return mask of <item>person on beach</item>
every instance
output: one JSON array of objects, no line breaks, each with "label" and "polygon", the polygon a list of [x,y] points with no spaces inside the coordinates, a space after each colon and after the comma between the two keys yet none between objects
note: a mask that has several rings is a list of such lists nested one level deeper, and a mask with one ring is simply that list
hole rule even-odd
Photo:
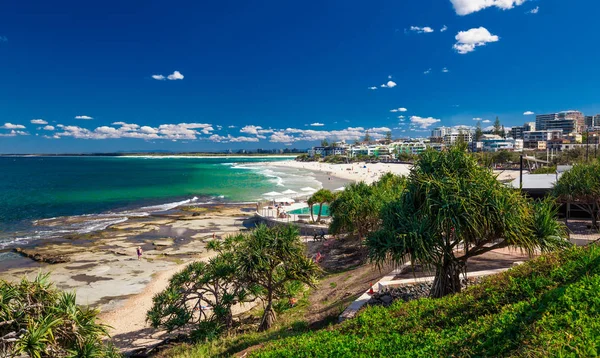
[{"label": "person on beach", "polygon": [[136,250],[138,260],[141,260],[142,254],[143,252],[141,247],[139,245]]}]

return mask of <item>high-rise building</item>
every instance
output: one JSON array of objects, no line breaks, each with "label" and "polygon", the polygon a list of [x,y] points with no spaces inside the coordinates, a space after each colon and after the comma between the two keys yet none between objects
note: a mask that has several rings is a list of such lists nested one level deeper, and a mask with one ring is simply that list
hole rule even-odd
[{"label": "high-rise building", "polygon": [[557,113],[536,115],[536,130],[562,130],[565,135],[573,132],[578,133],[583,132],[585,125],[585,119],[582,112],[570,110]]},{"label": "high-rise building", "polygon": [[598,115],[590,116],[585,116],[585,126],[588,127],[600,127],[600,114],[596,114]]},{"label": "high-rise building", "polygon": [[524,132],[526,132],[535,131],[536,127],[536,123],[534,122],[528,122],[521,126],[516,126],[511,128],[511,137],[515,139],[523,139],[524,137]]},{"label": "high-rise building", "polygon": [[452,128],[446,127],[439,127],[432,130],[431,135],[432,138],[442,138],[446,135],[452,133]]}]

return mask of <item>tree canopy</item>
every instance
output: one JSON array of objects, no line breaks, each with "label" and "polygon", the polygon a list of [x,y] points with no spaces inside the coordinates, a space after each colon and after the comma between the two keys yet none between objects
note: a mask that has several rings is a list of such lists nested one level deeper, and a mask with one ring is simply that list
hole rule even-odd
[{"label": "tree canopy", "polygon": [[360,239],[365,238],[369,233],[378,229],[380,222],[380,211],[386,203],[396,198],[402,193],[406,180],[402,177],[387,173],[378,181],[371,185],[361,182],[348,185],[345,190],[338,194],[329,207],[332,220],[330,227],[330,232],[335,234],[346,233],[357,235]]},{"label": "tree canopy", "polygon": [[222,241],[210,241],[208,248],[216,251],[218,255],[207,262],[195,262],[190,264],[181,272],[173,276],[167,289],[153,297],[153,306],[146,316],[153,327],[161,327],[170,331],[183,327],[191,327],[194,331],[194,336],[198,338],[208,338],[217,336],[235,326],[232,311],[234,305],[259,299],[263,302],[265,306],[258,330],[267,330],[276,318],[273,306],[275,300],[290,298],[293,293],[292,288],[300,284],[312,285],[320,270],[312,260],[305,256],[305,248],[300,238],[298,230],[295,226],[278,226],[271,228],[261,224],[250,233],[241,233],[228,237]]},{"label": "tree canopy", "polygon": [[305,256],[305,247],[300,238],[298,228],[292,225],[269,227],[262,224],[249,234],[240,234],[227,240],[224,245],[227,249],[237,253],[237,262],[236,273],[247,285],[255,285],[258,289],[255,294],[263,300],[265,307],[259,326],[259,332],[270,328],[276,318],[273,306],[274,300],[289,297],[288,285],[293,282],[300,282],[312,286],[320,270],[314,261]]},{"label": "tree canopy", "polygon": [[598,209],[600,205],[600,163],[596,161],[588,164],[577,164],[571,170],[564,172],[555,185],[553,193],[557,198],[561,202],[578,206],[589,214],[592,220],[592,228],[598,230]]},{"label": "tree canopy", "polygon": [[316,221],[320,223],[322,212],[323,204],[327,203],[331,203],[334,199],[335,195],[329,190],[325,189],[320,189],[311,196],[307,201],[307,203],[309,206],[312,220],[314,221],[313,209],[314,205],[318,204],[319,206],[318,217]]},{"label": "tree canopy", "polygon": [[418,262],[435,269],[435,279],[431,295],[437,297],[460,291],[460,273],[464,271],[468,259],[492,250],[509,246],[518,247],[532,254],[537,249],[547,251],[567,245],[565,230],[554,218],[557,210],[551,201],[543,201],[535,204],[520,193],[501,184],[489,169],[480,167],[474,157],[465,152],[465,147],[453,147],[448,152],[427,151],[423,153],[411,171],[405,189],[400,197],[386,204],[381,213],[381,229],[367,237],[370,260],[380,264],[390,260],[395,263]]},{"label": "tree canopy", "polygon": [[50,283],[48,274],[40,274],[32,281],[24,279],[16,283],[0,281],[0,357],[17,357],[25,355],[29,357],[97,357],[101,358],[120,357],[120,353],[112,347],[105,346],[101,340],[108,338],[108,327],[97,322],[98,310],[77,305],[75,293],[61,292]]}]

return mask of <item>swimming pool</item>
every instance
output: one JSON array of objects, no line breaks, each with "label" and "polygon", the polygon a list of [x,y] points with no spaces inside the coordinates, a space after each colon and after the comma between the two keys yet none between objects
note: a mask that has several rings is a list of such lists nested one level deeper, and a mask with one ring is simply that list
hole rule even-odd
[{"label": "swimming pool", "polygon": [[[296,209],[288,212],[291,214],[301,215],[305,215],[310,214],[310,208],[308,207],[303,207],[305,208]],[[322,211],[321,216],[330,216],[328,204],[324,204],[323,207]],[[313,205],[313,213],[314,215],[318,215],[319,209],[319,205],[315,205],[314,207]]]}]

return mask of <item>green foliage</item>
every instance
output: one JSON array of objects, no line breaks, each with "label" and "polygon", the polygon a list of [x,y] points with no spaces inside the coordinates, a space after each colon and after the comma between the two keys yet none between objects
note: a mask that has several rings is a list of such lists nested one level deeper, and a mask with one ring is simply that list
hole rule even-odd
[{"label": "green foliage", "polygon": [[406,182],[405,178],[387,173],[377,182],[369,186],[363,182],[350,184],[346,189],[339,194],[331,204],[329,208],[332,219],[330,226],[330,232],[335,234],[346,233],[356,235],[360,238],[365,238],[369,233],[378,229],[380,222],[380,212],[385,204],[399,197],[403,191]]},{"label": "green foliage", "polygon": [[[397,199],[389,202],[381,211],[381,228],[367,238],[370,259],[380,265],[386,262],[401,263],[409,260],[413,263],[418,262],[435,269],[436,275],[431,294],[434,298],[461,291],[459,275],[468,259],[492,250],[509,246],[520,248],[531,254],[537,249],[551,250],[565,245],[565,234],[560,225],[550,224],[552,217],[536,220],[536,216],[550,215],[553,211],[553,202],[547,201],[534,205],[519,192],[509,188],[497,181],[491,170],[480,167],[474,157],[465,152],[464,147],[457,146],[444,153],[430,150],[423,153],[411,171],[404,193]],[[539,224],[550,225],[542,228],[535,226]],[[537,232],[548,236],[536,236]]]},{"label": "green foliage", "polygon": [[318,217],[316,221],[320,223],[322,212],[323,204],[330,203],[334,200],[335,196],[332,192],[326,189],[320,189],[311,196],[307,201],[310,208],[311,216],[314,222],[313,211],[313,206],[317,204],[319,205]]},{"label": "green foliage", "polygon": [[557,166],[553,165],[555,166],[547,166],[538,168],[533,170],[532,173],[533,174],[555,174],[557,171]]},{"label": "green foliage", "polygon": [[481,125],[481,121],[477,121],[475,132],[475,141],[477,142],[482,137],[483,133],[483,131]]},{"label": "green foliage", "polygon": [[498,135],[502,135],[502,126],[500,122],[499,117],[497,116],[494,123],[493,128],[493,134]]},{"label": "green foliage", "polygon": [[5,281],[0,281],[0,356],[19,356],[25,354],[31,357],[118,357],[121,355],[116,350],[103,344],[102,340],[108,337],[107,326],[96,322],[98,310],[76,305],[76,295],[72,293],[59,291],[50,283],[48,274],[40,274],[32,281],[24,279],[17,283],[12,283]]},{"label": "green foliage", "polygon": [[[160,327],[170,331],[183,327],[188,326],[196,330],[193,336],[208,338],[231,328],[233,324],[232,305],[252,299],[252,288],[247,286],[245,282],[241,282],[236,272],[237,264],[235,255],[231,252],[222,249],[218,255],[207,262],[194,262],[190,264],[183,270],[172,277],[167,288],[153,297],[153,306],[147,314],[147,319],[154,328]],[[221,248],[211,245],[218,250]]]},{"label": "green foliage", "polygon": [[338,155],[330,155],[323,158],[323,162],[333,164],[340,164],[345,163],[349,160],[348,159],[346,156]]},{"label": "green foliage", "polygon": [[598,209],[600,205],[600,162],[593,162],[589,164],[577,164],[570,170],[564,173],[555,185],[553,192],[554,196],[560,201],[566,203],[574,204],[586,211],[592,217],[592,227],[597,229]]},{"label": "green foliage", "polygon": [[220,336],[235,326],[232,308],[236,304],[260,299],[266,304],[259,330],[264,330],[270,327],[275,318],[274,302],[292,297],[298,293],[304,284],[311,285],[320,271],[317,265],[304,254],[305,247],[302,242],[297,228],[293,226],[278,226],[271,228],[261,225],[249,233],[242,233],[229,237],[222,241],[210,241],[208,248],[217,251],[218,255],[207,262],[195,262],[190,264],[182,271],[172,277],[167,289],[153,297],[153,307],[147,314],[147,318],[153,327],[161,327],[170,331],[183,327],[188,327],[194,329],[192,337],[196,339],[209,340]]},{"label": "green foliage", "polygon": [[292,282],[297,282],[312,285],[320,271],[317,265],[304,255],[305,247],[299,235],[297,227],[291,225],[287,226],[276,226],[271,228],[261,225],[249,234],[240,234],[229,242],[234,244],[229,247],[237,253],[236,264],[236,273],[242,281],[260,288],[255,291],[255,295],[263,300],[265,308],[259,327],[259,332],[270,328],[275,319],[275,313],[273,307],[273,302],[278,299],[290,297],[290,292],[293,288]]},{"label": "green foliage", "polygon": [[274,342],[257,351],[250,353],[249,357],[368,357],[391,356],[424,357],[595,357],[600,354],[600,287],[600,247],[593,245],[586,248],[574,248],[560,252],[546,255],[505,272],[485,279],[482,284],[473,286],[462,293],[438,299],[424,299],[408,302],[396,302],[388,308],[380,307],[367,308],[355,318],[331,329],[308,333]]}]

